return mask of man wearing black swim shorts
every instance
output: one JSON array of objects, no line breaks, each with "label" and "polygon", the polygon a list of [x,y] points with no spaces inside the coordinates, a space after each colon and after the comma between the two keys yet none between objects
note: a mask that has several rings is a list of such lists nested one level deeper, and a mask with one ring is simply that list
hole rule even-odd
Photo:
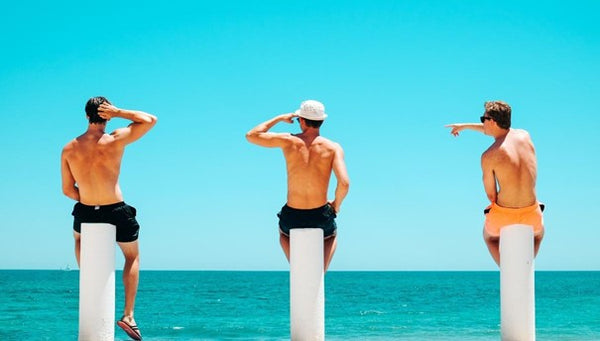
[{"label": "man wearing black swim shorts", "polygon": [[132,206],[128,205],[123,202],[119,202],[114,204],[93,206],[83,204],[79,202],[75,204],[72,214],[74,218],[73,230],[81,234],[81,223],[108,223],[116,226],[116,241],[122,243],[134,242],[138,239],[139,225],[136,219],[136,209]]},{"label": "man wearing black swim shorts", "polygon": [[331,204],[328,203],[320,207],[312,209],[298,209],[291,207],[286,204],[277,215],[279,218],[279,223],[280,233],[281,233],[288,237],[290,229],[297,228],[319,228],[323,230],[324,239],[327,239],[336,235],[337,231],[337,228],[335,220],[336,214]]},{"label": "man wearing black swim shorts", "polygon": [[[93,97],[87,103],[85,109],[89,123],[87,131],[67,144],[62,151],[61,160],[62,188],[65,195],[77,201],[73,209],[74,221],[73,225],[76,257],[79,264],[81,223],[107,223],[115,225],[117,230],[116,240],[122,251],[125,258],[123,277],[125,292],[125,304],[123,316],[117,323],[133,340],[142,340],[134,319],[134,307],[139,278],[139,252],[138,241],[139,225],[136,219],[136,209],[124,203],[123,197],[118,181],[122,157],[126,146],[140,138],[154,126],[157,120],[155,116],[139,111],[120,109],[114,106],[105,97]],[[133,121],[127,127],[118,129],[110,134],[105,133],[107,121],[115,117]]]},{"label": "man wearing black swim shorts", "polygon": [[[247,141],[265,147],[277,147],[282,149],[286,160],[288,181],[287,202],[278,214],[280,233],[280,243],[289,262],[289,230],[295,228],[321,228],[324,232],[324,269],[327,270],[336,248],[337,233],[335,219],[340,210],[341,205],[349,190],[349,179],[344,160],[343,148],[338,144],[320,136],[320,127],[327,116],[322,103],[312,100],[302,102],[300,109],[293,113],[279,115],[255,127],[246,134]],[[279,122],[292,123],[297,116],[302,133],[297,134],[283,133],[273,133],[268,131]],[[328,201],[327,194],[332,170],[336,177],[337,181],[334,200]]]}]

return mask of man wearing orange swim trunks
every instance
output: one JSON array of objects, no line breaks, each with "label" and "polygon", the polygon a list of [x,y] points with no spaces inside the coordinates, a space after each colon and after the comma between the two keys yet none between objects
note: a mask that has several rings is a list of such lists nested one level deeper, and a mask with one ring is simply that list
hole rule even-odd
[{"label": "man wearing orange swim trunks", "polygon": [[480,117],[481,124],[475,123],[461,123],[446,125],[452,129],[451,134],[457,137],[462,130],[468,129],[478,131],[493,137],[496,141],[482,154],[481,163],[485,191],[491,203],[484,211],[486,218],[483,233],[486,244],[492,257],[498,265],[500,261],[499,246],[500,228],[512,224],[524,224],[532,226],[534,231],[534,255],[537,255],[544,233],[542,210],[545,206],[537,201],[535,188],[537,173],[537,165],[534,147],[528,132],[524,130],[511,128],[511,108],[507,103],[500,101],[485,102],[485,110],[484,115]]}]

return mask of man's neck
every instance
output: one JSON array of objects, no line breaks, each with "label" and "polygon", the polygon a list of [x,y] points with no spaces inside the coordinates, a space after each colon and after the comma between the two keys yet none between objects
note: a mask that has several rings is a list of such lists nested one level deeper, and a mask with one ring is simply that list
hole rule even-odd
[{"label": "man's neck", "polygon": [[312,128],[310,127],[302,131],[302,135],[309,137],[315,137],[320,136],[320,132],[318,128]]},{"label": "man's neck", "polygon": [[510,130],[510,128],[508,129],[501,129],[501,128],[493,134],[495,141],[504,140],[508,134]]},{"label": "man's neck", "polygon": [[88,126],[87,134],[88,133],[96,135],[101,135],[105,134],[106,125],[105,123],[99,124],[101,123],[90,123]]}]

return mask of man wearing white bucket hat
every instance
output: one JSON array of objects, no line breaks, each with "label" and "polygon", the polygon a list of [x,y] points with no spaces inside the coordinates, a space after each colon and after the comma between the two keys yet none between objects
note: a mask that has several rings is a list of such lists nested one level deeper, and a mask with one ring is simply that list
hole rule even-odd
[{"label": "man wearing white bucket hat", "polygon": [[[327,116],[322,103],[314,100],[303,101],[300,108],[293,113],[282,114],[260,124],[248,132],[246,136],[249,142],[265,147],[277,147],[282,148],[287,165],[288,187],[287,202],[278,214],[280,231],[280,243],[289,261],[289,230],[295,228],[317,227],[323,229],[324,235],[324,267],[326,271],[336,249],[336,225],[334,220],[349,189],[349,179],[345,165],[343,149],[339,144],[320,136],[320,127]],[[297,134],[268,132],[271,128],[280,122],[292,123],[297,116],[302,133]],[[337,183],[334,200],[327,201],[327,193],[332,170],[336,177]]]}]

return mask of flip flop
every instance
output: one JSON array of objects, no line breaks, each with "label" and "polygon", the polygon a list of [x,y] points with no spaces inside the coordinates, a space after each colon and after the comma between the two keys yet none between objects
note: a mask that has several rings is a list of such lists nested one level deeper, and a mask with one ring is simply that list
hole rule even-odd
[{"label": "flip flop", "polygon": [[135,325],[131,325],[124,321],[125,316],[123,316],[117,323],[117,324],[127,335],[133,339],[138,341],[142,340],[142,337],[137,326]]}]

